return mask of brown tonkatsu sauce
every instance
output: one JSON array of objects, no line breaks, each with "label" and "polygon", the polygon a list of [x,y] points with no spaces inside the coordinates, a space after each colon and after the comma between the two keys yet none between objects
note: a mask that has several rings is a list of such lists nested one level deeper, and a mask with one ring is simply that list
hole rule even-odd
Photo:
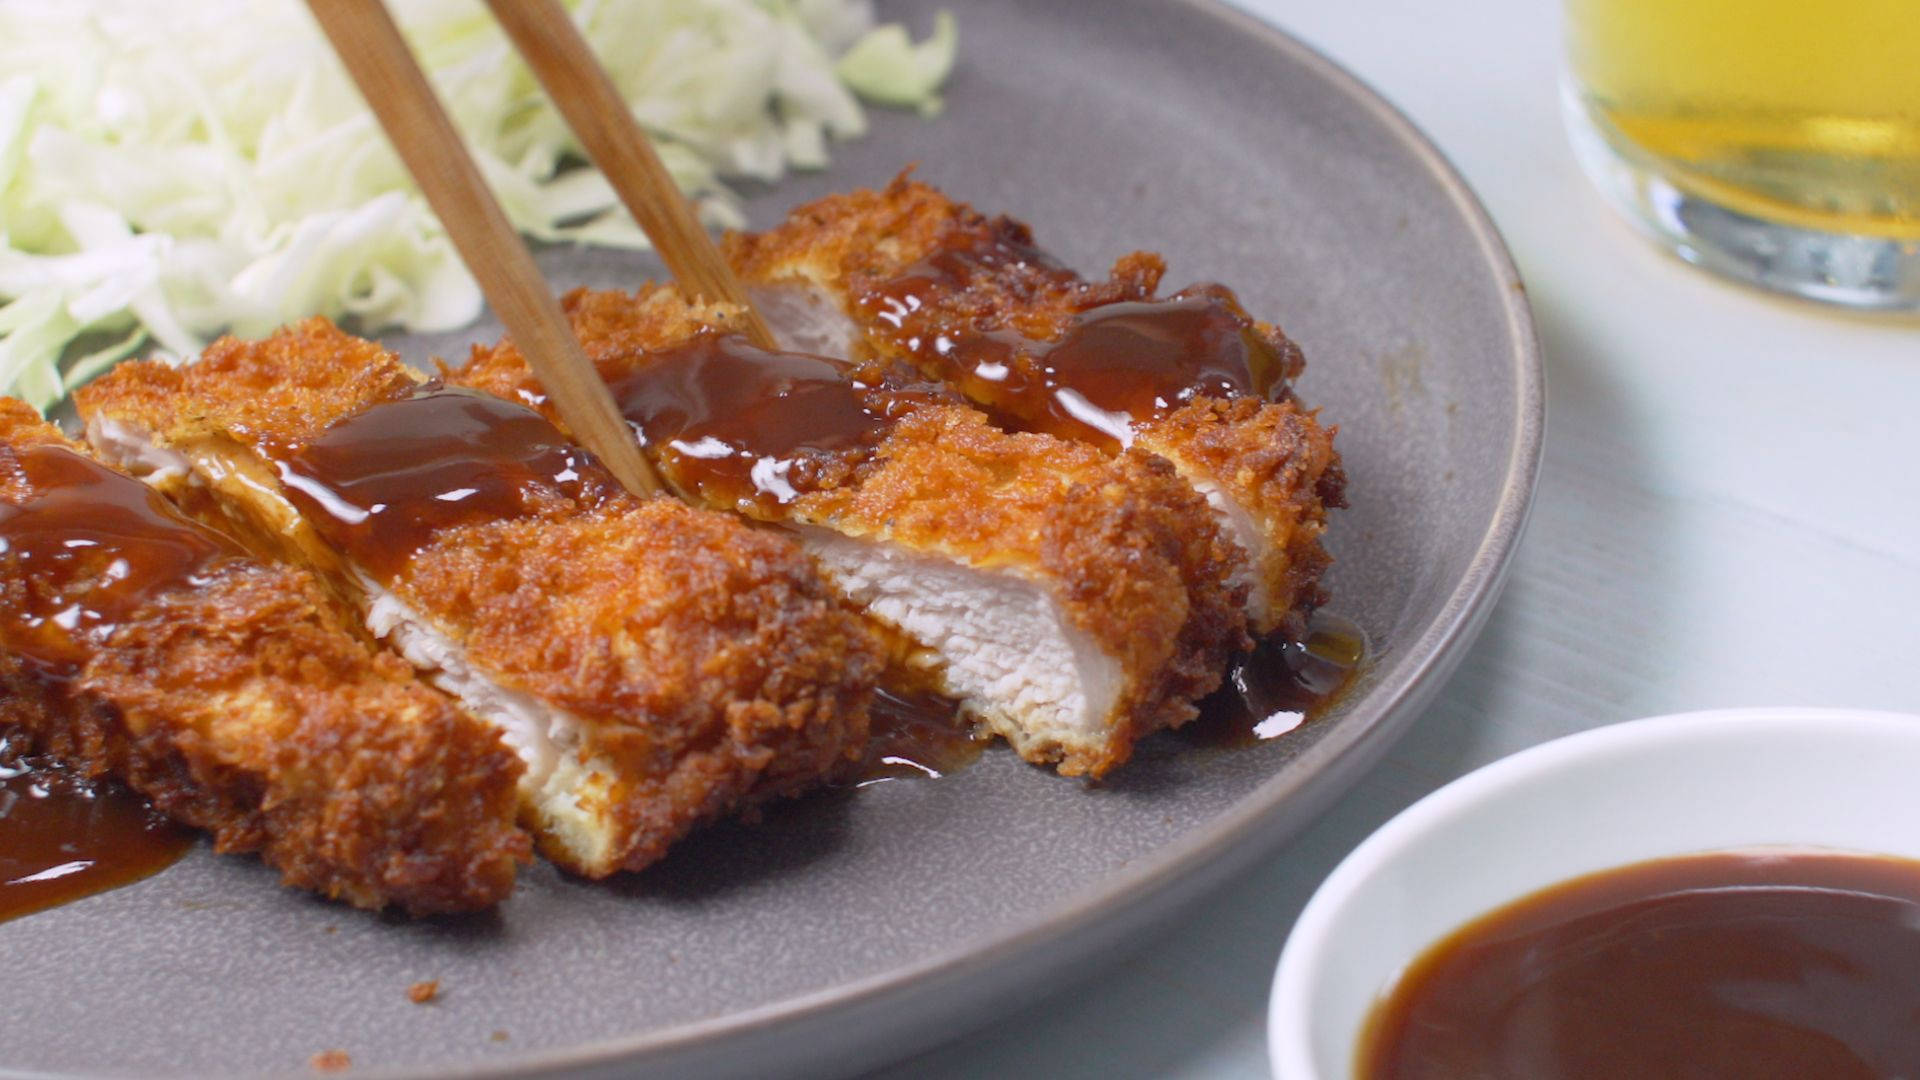
[{"label": "brown tonkatsu sauce", "polygon": [[978,759],[989,740],[958,715],[955,701],[928,691],[909,692],[878,689],[870,709],[870,735],[866,750],[853,772],[855,786],[902,778],[938,778],[962,769]]},{"label": "brown tonkatsu sauce", "polygon": [[[238,549],[219,535],[189,522],[147,486],[60,445],[14,448],[12,456],[30,492],[20,503],[0,503],[0,565],[13,583],[0,610],[0,648],[25,661],[26,673],[64,694],[84,668],[90,653],[148,604],[172,590],[196,588]],[[172,864],[191,846],[190,833],[165,823],[143,801],[114,784],[86,779],[46,761],[24,756],[0,737],[0,920],[17,917],[132,882]]]},{"label": "brown tonkatsu sauce", "polygon": [[930,373],[951,382],[1010,425],[1121,449],[1131,444],[1138,423],[1166,415],[1198,397],[1268,397],[1284,392],[1289,360],[1256,333],[1253,322],[1225,286],[1203,286],[1164,298],[1100,302],[1074,314],[1062,333],[1044,341],[1025,335],[1019,327],[980,328],[927,303],[929,297],[951,295],[1012,266],[1043,287],[1081,291],[1078,278],[1026,241],[1024,230],[1002,228],[964,245],[944,247],[898,275],[864,292],[856,302],[893,330],[896,342]]},{"label": "brown tonkatsu sauce", "polygon": [[[1298,640],[1282,635],[1269,636],[1236,660],[1224,686],[1200,703],[1200,716],[1172,732],[1172,737],[1191,746],[1243,749],[1286,733],[1332,706],[1364,666],[1368,648],[1364,632],[1352,621],[1332,613],[1316,612],[1310,619],[1307,633]],[[856,785],[906,778],[939,778],[972,764],[990,741],[959,714],[956,702],[932,691],[882,690],[877,692],[870,711],[872,733],[865,753],[851,774]]]},{"label": "brown tonkatsu sauce", "polygon": [[477,392],[430,383],[406,398],[374,405],[333,425],[279,463],[289,495],[327,540],[378,579],[389,580],[441,531],[469,524],[538,513],[543,505],[594,505],[620,491],[618,484],[588,452],[574,445],[533,408]]},{"label": "brown tonkatsu sauce", "polygon": [[1475,1077],[1562,1080],[1662,1076],[1844,1080],[1920,1075],[1920,861],[1851,855],[1723,853],[1653,861],[1583,877],[1534,894],[1476,920],[1429,950],[1402,977],[1363,1035],[1357,1075],[1370,1080]]},{"label": "brown tonkatsu sauce", "polygon": [[1237,658],[1221,688],[1200,703],[1200,716],[1176,731],[1179,738],[1193,744],[1231,748],[1249,746],[1286,733],[1332,706],[1364,667],[1368,649],[1365,632],[1354,621],[1328,611],[1316,611],[1310,616],[1306,633],[1299,640],[1277,633],[1259,641],[1252,651]]},{"label": "brown tonkatsu sauce", "polygon": [[177,861],[192,845],[192,833],[167,821],[119,785],[87,779],[43,761],[12,756],[0,746],[0,921],[26,915],[143,879]]},{"label": "brown tonkatsu sauce", "polygon": [[35,445],[13,451],[32,493],[19,503],[0,503],[0,567],[21,584],[0,612],[0,646],[26,660],[37,676],[61,684],[78,675],[90,651],[152,599],[171,589],[197,587],[216,562],[239,552],[220,535],[191,523],[144,484],[58,445]]},{"label": "brown tonkatsu sauce", "polygon": [[738,335],[702,333],[678,345],[650,354],[646,365],[619,378],[609,387],[624,417],[637,428],[639,438],[677,485],[712,502],[724,502],[749,512],[756,502],[783,505],[833,479],[863,459],[882,439],[903,410],[938,395],[930,388],[889,388],[864,383],[845,362],[805,354],[764,351]]},{"label": "brown tonkatsu sauce", "polygon": [[1047,287],[1066,288],[1079,284],[1078,274],[1034,244],[1030,228],[1014,219],[1002,217],[992,222],[988,228],[963,232],[949,237],[929,255],[892,278],[880,292],[901,298],[906,307],[914,306],[906,298],[924,293],[933,288],[948,289],[964,286],[978,276],[1012,275]]}]

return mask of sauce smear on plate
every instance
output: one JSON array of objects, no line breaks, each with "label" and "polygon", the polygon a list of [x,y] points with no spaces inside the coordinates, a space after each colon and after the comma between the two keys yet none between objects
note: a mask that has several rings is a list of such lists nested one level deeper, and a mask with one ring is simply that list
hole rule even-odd
[{"label": "sauce smear on plate", "polygon": [[171,865],[192,846],[192,832],[168,823],[140,799],[117,785],[88,780],[75,774],[31,759],[0,758],[0,921],[26,915],[137,881]]},{"label": "sauce smear on plate", "polygon": [[936,779],[967,767],[979,758],[989,740],[973,731],[973,725],[961,718],[953,701],[930,691],[898,692],[884,688],[878,690],[871,708],[871,734],[864,756],[855,770],[855,787],[889,780],[920,778]]},{"label": "sauce smear on plate", "polygon": [[1334,704],[1365,664],[1368,651],[1366,635],[1356,622],[1324,609],[1311,614],[1306,633],[1298,640],[1279,634],[1268,636],[1235,662],[1223,686],[1200,704],[1200,716],[1175,732],[1177,737],[1191,744],[1230,748],[1250,746],[1290,732]]},{"label": "sauce smear on plate", "polygon": [[1920,1075],[1920,861],[1852,855],[1722,853],[1652,861],[1582,877],[1531,895],[1468,924],[1418,958],[1376,1010],[1362,1039],[1357,1075],[1368,1080],[1522,1076],[1544,1080],[1665,1076],[1846,1079]]}]

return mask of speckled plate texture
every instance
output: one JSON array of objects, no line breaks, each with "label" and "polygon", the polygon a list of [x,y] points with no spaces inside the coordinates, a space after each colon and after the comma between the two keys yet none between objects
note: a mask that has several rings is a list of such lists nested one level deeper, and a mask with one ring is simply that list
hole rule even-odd
[{"label": "speckled plate texture", "polygon": [[[714,827],[641,876],[591,885],[536,865],[497,914],[437,922],[374,917],[283,890],[259,863],[200,850],[155,879],[0,926],[0,1067],[27,1074],[304,1075],[317,1051],[345,1050],[356,1076],[754,1076],[846,1073],[1005,1016],[1117,950],[1302,827],[1387,747],[1452,668],[1491,606],[1527,512],[1542,431],[1541,376],[1521,286],[1493,228],[1446,162],[1396,113],[1336,67],[1280,34],[1209,3],[1141,0],[1035,3],[982,0],[959,6],[962,56],[938,119],[876,111],[869,137],[839,149],[831,169],[749,193],[753,223],[772,224],[789,205],[849,186],[882,184],[904,165],[974,205],[1030,220],[1044,246],[1089,273],[1136,247],[1165,253],[1172,284],[1219,279],[1304,345],[1310,366],[1300,392],[1339,427],[1352,503],[1331,530],[1333,609],[1360,622],[1372,639],[1373,664],[1337,709],[1290,735],[1247,750],[1204,749],[1166,736],[1147,741],[1132,764],[1099,787],[1059,778],[998,751],[946,780],[885,783],[776,806],[760,824]],[[567,251],[542,256],[556,284],[630,285],[659,271],[647,255]],[[412,356],[457,355],[490,326],[447,338],[398,342]],[[880,8],[923,33],[939,0],[893,0]],[[407,987],[438,978],[440,1000],[415,1006]]]}]

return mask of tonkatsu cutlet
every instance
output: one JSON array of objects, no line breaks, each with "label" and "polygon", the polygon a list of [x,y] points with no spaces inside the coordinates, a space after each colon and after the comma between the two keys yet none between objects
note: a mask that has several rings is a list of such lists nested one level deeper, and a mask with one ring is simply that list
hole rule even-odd
[{"label": "tonkatsu cutlet", "polygon": [[252,344],[225,339],[180,369],[153,362],[125,364],[78,395],[93,445],[179,493],[183,504],[227,521],[249,544],[315,568],[364,616],[367,628],[499,730],[527,764],[522,815],[547,858],[589,878],[647,866],[696,825],[768,798],[805,789],[862,747],[879,648],[792,542],[727,516],[627,494],[600,465],[529,407],[427,381],[385,350],[314,319]]},{"label": "tonkatsu cutlet", "polygon": [[1329,430],[1294,399],[1289,384],[1304,366],[1299,349],[1275,327],[1252,320],[1227,288],[1210,284],[1155,298],[1165,264],[1143,251],[1123,257],[1105,282],[1087,282],[1037,249],[1026,226],[1005,217],[992,220],[903,175],[883,191],[855,191],[802,206],[769,233],[730,236],[726,252],[781,342],[845,357],[901,360],[960,392],[1015,430],[1043,431],[1113,451],[1132,447],[1162,456],[1213,506],[1222,526],[1245,554],[1240,577],[1248,586],[1248,614],[1256,631],[1302,631],[1304,614],[1323,599],[1318,581],[1329,560],[1320,542],[1328,508],[1342,505],[1344,478]]},{"label": "tonkatsu cutlet", "polygon": [[426,686],[398,659],[372,650],[338,621],[330,601],[309,574],[249,558],[227,537],[191,521],[146,486],[89,458],[22,402],[0,398],[0,729],[24,732],[38,752],[89,775],[119,779],[176,820],[211,831],[221,852],[257,852],[287,883],[370,909],[394,905],[417,914],[484,909],[505,898],[530,845],[513,823],[521,764],[496,733]]},{"label": "tonkatsu cutlet", "polygon": [[[1008,434],[944,390],[919,380],[854,382],[840,362],[807,355],[763,352],[726,329],[739,312],[691,305],[673,289],[653,286],[637,294],[577,291],[563,301],[577,333],[664,478],[700,505],[729,509],[791,529],[848,597],[920,648],[926,677],[1031,762],[1058,764],[1061,773],[1099,775],[1125,760],[1138,736],[1192,718],[1195,699],[1217,687],[1230,654],[1245,642],[1242,596],[1226,584],[1230,553],[1204,503],[1158,458],[1112,458],[1093,448],[1039,434]],[[478,349],[451,380],[551,410],[513,344]]]}]

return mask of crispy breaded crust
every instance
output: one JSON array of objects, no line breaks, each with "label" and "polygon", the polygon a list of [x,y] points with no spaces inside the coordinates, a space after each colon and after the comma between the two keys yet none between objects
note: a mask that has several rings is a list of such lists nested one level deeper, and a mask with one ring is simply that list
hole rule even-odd
[{"label": "crispy breaded crust", "polygon": [[[0,396],[0,444],[9,450],[42,445],[52,445],[74,449],[74,444],[30,406],[17,398]],[[0,468],[0,500],[16,503],[32,494],[32,486],[23,473],[8,460],[5,468]]]},{"label": "crispy breaded crust", "polygon": [[985,219],[971,208],[950,199],[931,186],[910,179],[910,172],[901,172],[885,190],[858,189],[829,196],[794,208],[780,225],[761,233],[729,232],[722,240],[723,253],[737,272],[750,281],[767,281],[803,274],[807,281],[843,289],[856,274],[884,280],[934,250],[951,231],[978,228]]},{"label": "crispy breaded crust", "polygon": [[[1217,687],[1230,654],[1244,645],[1243,591],[1226,584],[1235,549],[1221,537],[1204,502],[1161,460],[1142,454],[1113,459],[1093,448],[1044,435],[1004,433],[964,405],[924,404],[897,421],[874,453],[822,472],[823,486],[774,511],[789,523],[823,525],[847,536],[898,543],[978,567],[1012,569],[1046,584],[1073,623],[1119,662],[1127,680],[1111,740],[1097,750],[1059,746],[1034,751],[1059,763],[1062,773],[1099,775],[1127,758],[1136,736],[1192,718],[1193,700]],[[649,286],[634,294],[575,290],[562,301],[586,352],[609,382],[649,363],[647,354],[733,318],[734,312],[719,305],[694,305],[669,287]],[[475,348],[466,367],[449,373],[450,381],[534,404],[559,422],[511,341]]]},{"label": "crispy breaded crust", "polygon": [[84,417],[101,413],[181,443],[200,437],[223,438],[273,457],[315,437],[337,420],[374,403],[402,398],[416,390],[421,377],[376,343],[345,334],[323,318],[315,317],[291,325],[258,342],[223,337],[210,345],[194,363],[176,366],[155,360],[125,362],[74,395]]},{"label": "crispy breaded crust", "polygon": [[[1317,580],[1331,560],[1320,542],[1328,507],[1343,506],[1344,475],[1332,445],[1334,430],[1320,428],[1314,412],[1301,408],[1288,392],[1281,402],[1198,400],[1174,413],[1137,425],[1135,446],[1173,461],[1182,473],[1200,483],[1219,487],[1254,518],[1269,545],[1251,569],[1261,588],[1258,630],[1301,631],[1305,613],[1325,598]],[[728,259],[749,283],[806,285],[821,289],[868,331],[866,345],[885,355],[910,362],[916,359],[896,347],[859,311],[855,300],[942,249],[973,249],[999,243],[1015,250],[1032,249],[1032,234],[1024,224],[1005,217],[991,219],[902,173],[888,188],[837,194],[795,209],[784,223],[762,234],[732,234],[724,241]],[[1068,269],[1037,259],[1002,262],[959,287],[936,276],[914,290],[940,325],[959,333],[1010,328],[1038,341],[1057,338],[1079,312],[1111,303],[1152,299],[1164,274],[1164,262],[1153,253],[1137,252],[1119,259],[1105,282],[1087,282]],[[1281,360],[1280,378],[1291,380],[1305,367],[1299,348],[1271,324],[1255,321],[1253,329]]]},{"label": "crispy breaded crust", "polygon": [[1328,598],[1318,581],[1331,561],[1321,541],[1327,522],[1327,508],[1344,506],[1345,475],[1333,443],[1337,428],[1318,425],[1314,414],[1293,401],[1268,403],[1252,399],[1200,399],[1140,429],[1137,445],[1173,461],[1183,473],[1217,482],[1235,504],[1250,512],[1270,546],[1252,573],[1265,587],[1270,624],[1256,629],[1273,630],[1298,638],[1306,633],[1305,615]]},{"label": "crispy breaded crust", "polygon": [[[649,283],[631,294],[615,290],[574,289],[561,296],[561,306],[584,349],[605,379],[632,369],[647,352],[669,348],[707,329],[732,329],[742,324],[739,309],[728,304],[693,301],[676,289]],[[442,367],[449,382],[531,405],[558,425],[561,421],[516,345],[507,338],[496,343],[472,345],[467,362],[456,369]]]},{"label": "crispy breaded crust", "polygon": [[[999,240],[1020,249],[1033,244],[1029,226],[1008,217],[989,218],[902,172],[885,190],[858,189],[829,196],[794,209],[780,225],[763,233],[730,233],[721,241],[727,261],[750,283],[794,282],[815,285],[848,300],[886,282],[937,250]],[[1087,281],[1069,269],[1046,262],[1024,261],[998,266],[994,274],[975,277],[962,289],[935,282],[918,292],[957,326],[985,329],[1008,327],[1042,341],[1060,335],[1077,312],[1106,304],[1152,298],[1165,271],[1164,260],[1152,252],[1135,252],[1118,259],[1106,281]],[[1292,378],[1302,368],[1299,349],[1268,324],[1256,323],[1257,330],[1283,358],[1283,377]]]},{"label": "crispy breaded crust", "polygon": [[639,869],[696,826],[756,800],[803,791],[858,748],[867,736],[866,706],[879,671],[878,649],[789,540],[666,500],[631,500],[568,519],[502,521],[450,531],[412,561],[403,596],[418,608],[448,617],[441,624],[501,681],[595,722],[591,749],[616,767],[606,812],[622,824],[622,868]]},{"label": "crispy breaded crust", "polygon": [[[617,492],[588,507],[554,494],[535,500],[523,517],[443,529],[386,585],[449,637],[498,685],[532,694],[590,723],[579,760],[613,763],[616,782],[591,796],[611,832],[606,857],[583,862],[542,837],[542,853],[589,877],[643,868],[698,823],[765,798],[800,790],[855,753],[867,735],[866,707],[879,669],[878,648],[794,544],[723,516]],[[315,318],[254,344],[223,339],[192,366],[125,364],[78,395],[82,414],[145,428],[160,445],[216,454],[228,469],[277,490],[263,461],[285,457],[346,416],[413,393],[417,380],[392,354]],[[250,543],[283,556],[306,558],[348,594],[358,589],[312,527],[273,508],[286,503],[241,488],[214,493]]]},{"label": "crispy breaded crust", "polygon": [[[166,590],[149,600],[95,649],[69,687],[47,682],[10,650],[0,654],[0,722],[28,732],[39,750],[88,773],[122,780],[174,819],[211,831],[221,852],[258,852],[289,884],[372,909],[394,904],[416,914],[482,909],[510,893],[516,864],[529,854],[528,838],[512,825],[520,764],[495,733],[419,682],[397,658],[372,653],[339,626],[310,577],[236,555],[215,564],[203,588]],[[0,400],[0,499],[16,503],[33,492],[14,455],[28,444],[72,445],[20,403]],[[0,620],[22,610],[28,582],[13,572],[0,579]]]}]

